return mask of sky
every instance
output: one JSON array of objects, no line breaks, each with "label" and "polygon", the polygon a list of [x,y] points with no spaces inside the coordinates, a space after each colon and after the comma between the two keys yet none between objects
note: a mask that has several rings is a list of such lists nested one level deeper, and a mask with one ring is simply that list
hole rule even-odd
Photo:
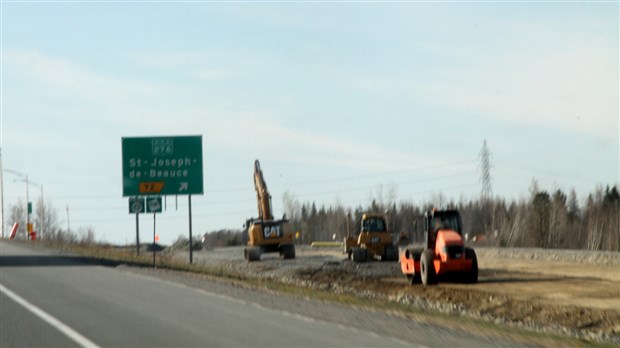
[{"label": "sky", "polygon": [[[9,208],[25,199],[26,184],[12,170],[29,176],[29,199],[35,203],[42,193],[56,213],[61,227],[77,231],[92,227],[98,240],[121,244],[135,243],[135,216],[128,213],[128,197],[123,197],[121,137],[201,135],[205,194],[192,196],[193,235],[225,228],[241,228],[246,219],[258,215],[252,176],[254,160],[259,158],[277,217],[283,215],[282,195],[321,206],[367,206],[371,200],[438,204],[437,199],[476,199],[482,191],[479,154],[485,139],[491,154],[493,195],[507,199],[526,199],[533,178],[543,190],[575,190],[582,201],[600,185],[620,184],[619,67],[619,3],[615,1],[588,2],[514,1],[367,1],[185,1],[1,1],[1,115],[0,144],[2,157],[5,230],[10,227]],[[189,234],[188,196],[168,196],[164,213],[156,215],[155,228],[164,245]],[[153,214],[140,215],[140,240],[152,241]]]}]

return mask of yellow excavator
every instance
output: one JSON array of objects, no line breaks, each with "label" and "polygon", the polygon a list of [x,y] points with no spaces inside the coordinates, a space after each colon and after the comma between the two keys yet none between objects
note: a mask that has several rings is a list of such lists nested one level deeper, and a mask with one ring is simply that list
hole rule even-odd
[{"label": "yellow excavator", "polygon": [[262,253],[279,252],[282,259],[295,259],[294,235],[292,227],[284,216],[281,220],[274,220],[271,207],[271,196],[267,188],[259,162],[257,159],[254,164],[254,183],[257,195],[258,209],[259,214],[258,218],[253,218],[247,219],[244,228],[244,233],[247,238],[247,245],[244,251],[244,257],[248,262],[261,260],[260,259]]},{"label": "yellow excavator", "polygon": [[[374,213],[363,213],[359,233],[355,234],[348,230],[343,242],[344,250],[350,260],[357,262],[363,262],[373,260],[377,257],[382,261],[397,261],[399,249],[393,242],[392,232],[388,229],[387,216],[382,214]],[[347,218],[350,219],[350,214]]]}]

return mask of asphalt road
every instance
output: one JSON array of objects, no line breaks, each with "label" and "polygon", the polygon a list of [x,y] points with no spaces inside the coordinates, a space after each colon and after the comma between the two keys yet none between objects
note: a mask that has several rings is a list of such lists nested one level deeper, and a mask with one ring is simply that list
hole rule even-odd
[{"label": "asphalt road", "polygon": [[32,250],[0,240],[0,347],[62,347],[85,346],[116,347],[224,347],[267,346],[271,347],[382,346],[412,346],[400,340],[308,318],[285,311],[267,308],[230,297],[199,290],[86,262],[79,258],[65,257]]},{"label": "asphalt road", "polygon": [[508,337],[496,337],[437,326],[385,313],[380,313],[343,305],[334,304],[236,287],[181,274],[106,265],[86,258],[67,256],[0,239],[0,347],[231,347],[439,347],[448,346],[471,347],[523,347]]}]

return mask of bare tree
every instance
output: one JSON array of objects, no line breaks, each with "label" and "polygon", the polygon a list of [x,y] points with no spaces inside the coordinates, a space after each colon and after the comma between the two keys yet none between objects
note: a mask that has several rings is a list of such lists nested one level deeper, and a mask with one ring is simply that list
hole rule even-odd
[{"label": "bare tree", "polygon": [[293,221],[298,219],[301,212],[300,204],[299,203],[292,192],[286,190],[282,196],[282,201],[284,212],[289,220]]},{"label": "bare tree", "polygon": [[519,204],[513,203],[510,209],[510,213],[512,217],[511,222],[509,225],[509,230],[506,245],[510,247],[522,246],[524,244],[526,224],[525,225],[526,213],[525,204]]},{"label": "bare tree", "polygon": [[396,202],[396,200],[398,196],[398,192],[399,190],[398,185],[392,182],[388,185],[387,190],[387,200],[386,205],[389,206],[394,206]]},{"label": "bare tree", "polygon": [[10,206],[10,218],[9,222],[12,229],[13,223],[18,223],[18,228],[16,238],[21,238],[26,236],[26,228],[25,211],[23,202],[20,197],[15,205]]},{"label": "bare tree", "polygon": [[78,234],[80,235],[79,239],[79,243],[88,246],[94,245],[96,241],[95,238],[95,234],[94,229],[91,225],[87,227],[78,229]]},{"label": "bare tree", "polygon": [[435,208],[442,209],[447,207],[448,201],[447,197],[441,192],[435,192],[431,194],[431,201],[430,206]]},{"label": "bare tree", "polygon": [[598,187],[593,196],[591,193],[587,198],[585,223],[586,229],[586,246],[587,250],[600,250],[602,247],[603,226],[601,214],[599,207],[602,200],[602,193]]},{"label": "bare tree", "polygon": [[44,201],[43,197],[40,197],[36,204],[36,212],[34,218],[34,222],[37,229],[39,233],[40,238],[45,239],[50,239],[54,235],[54,231],[59,230],[59,225],[57,212],[49,201]]}]

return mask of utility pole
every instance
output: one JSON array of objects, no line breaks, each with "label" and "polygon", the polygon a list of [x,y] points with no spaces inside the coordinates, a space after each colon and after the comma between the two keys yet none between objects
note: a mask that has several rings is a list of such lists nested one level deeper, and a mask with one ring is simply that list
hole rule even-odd
[{"label": "utility pole", "polygon": [[66,207],[67,219],[67,233],[71,232],[70,231],[70,227],[69,214],[69,207],[67,203]]},{"label": "utility pole", "polygon": [[3,174],[2,165],[1,148],[0,151],[0,238],[4,239],[4,224],[5,226],[4,217],[4,204],[3,183]]},{"label": "utility pole", "polygon": [[21,179],[21,181],[25,181],[26,185],[26,207],[25,211],[26,215],[26,233],[28,237],[29,230],[30,222],[29,216],[30,216],[29,206],[30,208],[29,199],[29,184],[28,175],[25,175],[25,179]]},{"label": "utility pole", "polygon": [[27,221],[26,225],[26,229],[27,239],[28,239],[30,231],[30,220],[29,215],[30,217],[30,212],[29,207],[30,209],[29,194],[29,188],[28,177],[26,174],[25,178],[26,186],[26,221]]}]

